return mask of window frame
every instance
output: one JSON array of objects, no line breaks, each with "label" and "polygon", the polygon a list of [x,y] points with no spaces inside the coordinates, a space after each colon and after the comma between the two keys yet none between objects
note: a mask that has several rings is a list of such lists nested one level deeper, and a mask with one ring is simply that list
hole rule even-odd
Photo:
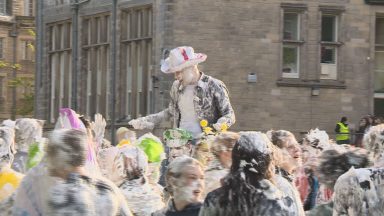
[{"label": "window frame", "polygon": [[4,37],[0,37],[0,59],[4,59],[4,44],[5,38]]},{"label": "window frame", "polygon": [[[101,113],[106,120],[110,120],[110,108],[111,86],[111,64],[112,62],[110,58],[111,40],[109,36],[112,23],[110,11],[95,14],[83,16],[81,20],[82,29],[81,34],[81,60],[83,65],[81,69],[82,82],[86,88],[80,89],[83,100],[80,109],[89,119],[97,113]],[[100,89],[105,88],[105,92]],[[103,26],[107,31],[103,30]],[[95,61],[95,65],[91,63]],[[107,80],[103,80],[104,77]],[[104,61],[99,61],[101,59]]]},{"label": "window frame", "polygon": [[34,16],[34,0],[24,0],[24,15],[27,16]]},{"label": "window frame", "polygon": [[[142,5],[127,7],[122,9],[121,18],[121,26],[120,45],[121,49],[120,56],[120,75],[121,79],[119,85],[125,92],[119,95],[120,107],[118,113],[121,118],[130,119],[146,115],[152,112],[152,105],[154,96],[152,82],[153,64],[154,60],[153,56],[154,50],[154,27],[153,16],[154,12],[152,4],[142,4]],[[134,23],[134,26],[128,27],[128,23]]]},{"label": "window frame", "polygon": [[[58,115],[58,109],[65,106],[70,108],[72,93],[71,95],[72,83],[71,77],[72,75],[72,69],[71,65],[72,61],[71,59],[72,53],[71,38],[64,36],[64,33],[70,34],[72,26],[72,23],[70,19],[64,20],[53,23],[47,23],[47,34],[49,38],[47,42],[48,46],[47,52],[48,56],[48,66],[47,68],[49,76],[50,91],[49,102],[49,114],[48,118],[50,123],[54,123]],[[66,41],[62,41],[64,37]]]},{"label": "window frame", "polygon": [[[337,82],[342,80],[342,72],[341,64],[342,66],[341,49],[342,44],[343,46],[342,39],[341,29],[342,21],[342,15],[345,10],[342,8],[338,7],[324,6],[320,6],[319,9],[320,14],[319,27],[320,25],[319,32],[319,54],[318,61],[319,66],[318,79],[321,81],[335,81]],[[334,22],[334,41],[323,41],[322,35],[323,31],[323,17],[335,17]],[[335,57],[335,63],[322,63],[322,53],[323,47],[331,47],[335,49],[334,59]]]},{"label": "window frame", "polygon": [[[281,41],[280,51],[279,70],[279,80],[290,79],[298,80],[302,79],[303,75],[303,68],[304,70],[303,63],[303,51],[306,45],[305,37],[306,39],[306,34],[304,26],[305,11],[307,10],[307,6],[305,4],[301,4],[281,3],[281,25],[280,29],[281,35],[280,33]],[[284,65],[284,47],[296,47],[297,49],[296,63],[297,73],[284,73],[283,69]],[[297,38],[293,40],[284,38],[285,34],[285,14],[297,14]]]},{"label": "window frame", "polygon": [[[383,84],[383,88],[378,89],[375,81],[379,81],[376,76],[379,75],[376,73],[383,73],[384,76],[384,68],[382,69],[378,68],[376,64],[377,64],[378,58],[377,59],[378,53],[384,53],[384,39],[382,43],[378,43],[377,34],[377,21],[378,19],[382,19],[384,23],[384,15],[383,13],[379,13],[375,15],[375,24],[374,48],[374,65],[373,63],[374,76],[375,78],[373,84],[374,86],[375,98],[379,97],[377,96],[379,95],[383,95],[384,93],[384,86]],[[383,30],[383,39],[384,37],[384,28]]]},{"label": "window frame", "polygon": [[22,49],[20,50],[22,50],[21,55],[21,60],[26,61],[34,61],[34,57],[33,52],[29,46],[29,44],[33,44],[31,45],[34,46],[34,41],[32,40],[21,40]]},{"label": "window frame", "polygon": [[0,16],[5,16],[9,15],[7,13],[7,7],[8,1],[6,0],[0,0],[0,5],[4,5],[2,9],[0,6]]}]

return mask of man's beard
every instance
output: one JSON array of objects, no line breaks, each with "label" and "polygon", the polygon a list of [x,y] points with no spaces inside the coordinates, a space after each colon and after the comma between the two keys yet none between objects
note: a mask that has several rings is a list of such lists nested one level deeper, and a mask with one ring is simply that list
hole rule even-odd
[{"label": "man's beard", "polygon": [[190,85],[197,81],[197,76],[195,72],[195,68],[193,67],[189,67],[184,70],[183,69],[182,76],[182,81],[183,85]]}]

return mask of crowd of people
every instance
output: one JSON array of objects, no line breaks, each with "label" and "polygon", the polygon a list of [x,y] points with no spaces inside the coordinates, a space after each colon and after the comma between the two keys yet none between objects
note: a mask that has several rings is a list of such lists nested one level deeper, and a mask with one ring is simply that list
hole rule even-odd
[{"label": "crowd of people", "polygon": [[153,215],[157,216],[174,215],[199,215],[203,216],[242,215],[384,215],[383,180],[384,124],[373,126],[364,134],[363,145],[365,149],[346,144],[339,145],[330,140],[326,132],[318,129],[310,130],[303,140],[299,143],[291,132],[284,130],[261,132],[252,131],[240,132],[221,131],[217,132],[207,131],[200,143],[194,144],[193,134],[180,128],[166,130],[161,139],[149,133],[137,138],[135,133],[127,128],[118,128],[116,136],[119,142],[118,146],[112,146],[105,138],[98,142],[96,138],[100,132],[100,122],[90,122],[79,116],[72,110],[66,109],[65,114],[61,115],[55,129],[49,133],[48,139],[42,136],[42,124],[41,120],[26,118],[18,119],[14,122],[7,120],[3,122],[0,128],[0,215]]},{"label": "crowd of people", "polygon": [[236,120],[227,89],[223,82],[199,71],[196,65],[206,60],[207,55],[195,53],[192,47],[179,47],[170,51],[169,55],[163,62],[161,69],[164,73],[174,73],[175,79],[170,92],[171,99],[168,108],[158,113],[132,120],[128,123],[135,129],[152,129],[165,120],[171,120],[172,127],[165,130],[161,138],[148,133],[138,137],[134,131],[123,126],[116,131],[117,144],[113,145],[104,138],[106,121],[100,114],[96,114],[92,122],[68,108],[61,108],[54,130],[49,132],[47,137],[43,136],[43,121],[30,118],[20,118],[15,121],[5,120],[0,124],[0,214],[22,216],[59,215],[94,215],[111,216],[124,215],[147,216],[230,216],[279,215],[283,216],[326,215],[384,215],[383,179],[384,173],[384,123],[366,128],[360,145],[351,145],[346,138],[346,119],[338,123],[338,145],[331,140],[326,132],[318,129],[311,129],[302,140],[297,140],[293,133],[283,130],[233,132],[228,129]]}]

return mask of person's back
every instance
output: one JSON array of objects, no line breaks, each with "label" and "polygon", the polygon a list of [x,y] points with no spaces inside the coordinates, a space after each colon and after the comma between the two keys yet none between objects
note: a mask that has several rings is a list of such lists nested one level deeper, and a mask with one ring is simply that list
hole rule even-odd
[{"label": "person's back", "polygon": [[92,216],[96,215],[103,216],[130,215],[129,211],[122,196],[118,195],[120,193],[113,184],[104,179],[95,179],[77,174],[72,173],[66,180],[54,185],[50,190],[48,202],[49,215],[75,215]]},{"label": "person's back", "polygon": [[333,215],[350,215],[369,216],[384,215],[384,183],[383,185],[384,168],[377,169],[373,168],[365,168],[357,169],[351,168],[348,172],[339,177],[335,185],[334,204]]},{"label": "person's back", "polygon": [[244,216],[263,215],[294,215],[293,199],[283,195],[281,191],[276,188],[269,179],[273,179],[272,145],[265,134],[257,132],[241,132],[240,137],[233,149],[232,154],[232,164],[230,172],[223,180],[223,186],[208,194],[199,216],[225,216],[240,215]]},{"label": "person's back", "polygon": [[106,216],[131,215],[126,201],[118,188],[113,183],[106,179],[92,175],[87,171],[85,165],[87,157],[88,145],[88,137],[85,131],[74,129],[56,129],[51,134],[46,149],[46,159],[49,175],[55,177],[56,180],[52,187],[45,189],[49,191],[47,195],[47,202],[48,215],[73,215]]},{"label": "person's back", "polygon": [[135,216],[146,216],[164,207],[164,204],[161,196],[153,191],[148,183],[143,184],[141,179],[136,180],[132,180],[124,183],[119,187],[128,202],[128,205]]},{"label": "person's back", "polygon": [[[240,215],[244,216],[263,215],[275,215],[288,216],[293,215],[293,208],[287,208],[292,204],[292,200],[284,195],[268,180],[260,180],[258,187],[253,188],[254,192],[246,193],[249,195],[247,200],[237,200],[243,202],[238,204],[239,207],[242,206],[244,211],[242,212],[238,212],[237,209],[233,209],[231,205],[225,205],[225,203],[220,203],[220,200],[225,196],[228,188],[222,187],[215,190],[209,193],[206,198],[204,205],[201,212],[199,216],[225,216]],[[228,201],[232,198],[231,197],[227,197]]]}]

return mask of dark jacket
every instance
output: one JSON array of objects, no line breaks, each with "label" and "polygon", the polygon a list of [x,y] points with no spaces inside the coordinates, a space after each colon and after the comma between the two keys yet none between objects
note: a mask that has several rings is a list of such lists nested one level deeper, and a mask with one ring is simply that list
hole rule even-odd
[{"label": "dark jacket", "polygon": [[174,207],[173,199],[168,202],[168,206],[161,210],[153,213],[152,212],[152,216],[198,216],[199,214],[200,209],[202,205],[202,203],[197,203],[191,204],[185,207],[184,209],[180,211],[176,210],[175,205]]},{"label": "dark jacket", "polygon": [[[251,199],[247,200],[247,212],[243,212],[242,216],[248,216],[259,215],[266,216],[270,215],[279,216],[295,216],[294,210],[293,203],[292,199],[282,194],[270,181],[266,180],[260,180],[260,186],[256,190],[257,192],[253,195]],[[226,191],[224,186],[209,193],[206,198],[203,206],[199,215],[200,216],[228,216],[237,215],[231,207],[230,203],[232,197],[228,197],[228,201],[223,206],[221,199],[224,195]]]}]

